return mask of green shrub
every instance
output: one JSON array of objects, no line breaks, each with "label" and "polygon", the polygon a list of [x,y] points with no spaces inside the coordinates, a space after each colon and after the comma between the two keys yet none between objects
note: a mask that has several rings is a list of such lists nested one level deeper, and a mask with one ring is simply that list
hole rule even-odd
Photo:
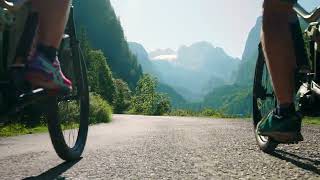
[{"label": "green shrub", "polygon": [[160,94],[156,92],[156,88],[157,80],[151,76],[149,75],[144,75],[139,81],[134,95],[131,100],[131,105],[129,113],[135,114],[152,115],[162,115],[166,113],[170,112],[171,108],[170,102],[167,96]]},{"label": "green shrub", "polygon": [[[90,93],[90,100],[89,123],[92,124],[110,122],[111,120],[112,111],[112,107],[108,104],[108,102],[104,100],[101,96],[95,93]],[[59,106],[59,115],[61,119],[62,122],[65,122],[65,124],[68,124],[68,122],[76,122],[79,120],[80,116],[79,104],[76,103],[79,103],[74,101],[72,102],[64,103],[60,103]]]},{"label": "green shrub", "polygon": [[166,96],[162,94],[158,94],[157,97],[157,102],[155,112],[154,111],[153,115],[159,115],[157,116],[164,115],[166,113],[170,112],[171,110],[171,106],[170,101],[167,96]]},{"label": "green shrub", "polygon": [[27,132],[26,127],[25,129],[25,125],[19,124],[11,124],[4,127],[1,127],[0,130],[0,135],[1,137],[6,136],[17,135],[22,134],[26,134]]},{"label": "green shrub", "polygon": [[223,115],[219,112],[213,109],[211,109],[207,108],[203,110],[199,113],[201,115],[199,116],[210,117],[222,117]]},{"label": "green shrub", "polygon": [[78,103],[74,101],[70,102],[63,102],[59,103],[59,117],[61,120],[62,123],[63,121],[66,125],[69,122],[78,122],[80,117],[80,111],[79,107],[80,107]]},{"label": "green shrub", "polygon": [[102,123],[106,123],[111,121],[112,112],[112,108],[107,101],[103,100],[100,95],[99,95],[92,93],[90,95],[90,111],[89,120],[90,124]]},{"label": "green shrub", "polygon": [[197,116],[197,113],[196,112],[191,110],[190,110],[179,109],[175,110],[168,114],[171,116],[180,116],[184,117],[189,116]]},{"label": "green shrub", "polygon": [[114,79],[114,82],[116,89],[112,105],[113,105],[115,114],[116,113],[120,113],[119,114],[123,113],[128,110],[129,106],[130,108],[131,92],[127,83],[120,79]]},{"label": "green shrub", "polygon": [[226,118],[230,116],[227,116],[221,112],[218,111],[214,109],[207,108],[200,111],[187,110],[183,109],[179,109],[175,110],[168,114],[171,116],[189,116],[206,117],[211,117],[222,118]]},{"label": "green shrub", "polygon": [[0,126],[0,137],[4,137],[15,136],[19,135],[28,134],[39,133],[46,132],[48,129],[46,125],[47,124],[41,124],[36,127],[32,128],[26,127],[27,126],[22,124],[16,123],[12,123],[14,124],[8,124],[4,126]]}]

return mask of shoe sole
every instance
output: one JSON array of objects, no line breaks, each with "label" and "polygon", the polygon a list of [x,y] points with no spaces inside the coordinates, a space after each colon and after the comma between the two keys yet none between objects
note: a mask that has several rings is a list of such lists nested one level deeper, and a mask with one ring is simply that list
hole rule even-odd
[{"label": "shoe sole", "polygon": [[303,135],[302,137],[301,133],[283,132],[274,132],[270,133],[263,133],[259,135],[266,136],[267,136],[271,138],[275,141],[281,143],[290,143],[288,144],[296,143],[300,142],[304,140]]},{"label": "shoe sole", "polygon": [[32,73],[32,75],[28,74],[27,73],[26,80],[35,88],[40,87],[45,89],[48,91],[48,95],[50,96],[54,96],[60,94],[65,95],[70,93],[71,91],[70,89],[66,90],[64,90],[60,88],[56,85],[55,85],[47,80],[41,73]]}]

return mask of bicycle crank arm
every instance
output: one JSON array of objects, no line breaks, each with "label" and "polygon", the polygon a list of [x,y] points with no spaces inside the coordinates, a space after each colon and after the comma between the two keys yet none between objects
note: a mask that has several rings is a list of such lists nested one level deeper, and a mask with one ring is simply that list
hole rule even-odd
[{"label": "bicycle crank arm", "polygon": [[15,114],[21,111],[26,107],[29,105],[33,104],[47,97],[47,93],[44,89],[40,88],[32,91],[28,93],[23,94],[18,97],[17,102],[11,110],[10,112],[9,110],[9,114]]}]

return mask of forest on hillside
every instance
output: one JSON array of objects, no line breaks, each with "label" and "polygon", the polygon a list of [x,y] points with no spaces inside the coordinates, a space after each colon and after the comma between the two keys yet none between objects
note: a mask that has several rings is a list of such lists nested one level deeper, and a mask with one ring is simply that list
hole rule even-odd
[{"label": "forest on hillside", "polygon": [[161,115],[170,111],[171,107],[170,103],[166,96],[156,92],[157,83],[155,79],[147,75],[143,75],[142,67],[138,63],[137,58],[129,49],[121,24],[112,7],[109,0],[96,0],[95,3],[87,2],[74,2],[76,23],[81,44],[87,64],[89,84],[91,92],[99,95],[105,101],[112,106],[114,113],[127,113],[140,114]]},{"label": "forest on hillside", "polygon": [[142,70],[141,66],[137,63],[137,59],[129,50],[127,42],[125,38],[123,30],[121,24],[114,11],[109,0],[95,0],[94,3],[91,1],[76,1],[73,3],[75,10],[75,16],[76,22],[78,29],[82,29],[86,32],[87,36],[92,48],[96,49],[100,49],[106,57],[109,65],[115,77],[122,79],[127,82],[130,88],[134,88],[142,75]]}]

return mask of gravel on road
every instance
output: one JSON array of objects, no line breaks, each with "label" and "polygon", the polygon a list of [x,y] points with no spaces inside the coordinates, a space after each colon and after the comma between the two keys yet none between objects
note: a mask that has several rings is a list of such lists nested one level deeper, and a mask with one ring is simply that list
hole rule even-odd
[{"label": "gravel on road", "polygon": [[86,149],[81,160],[70,163],[65,163],[57,157],[51,145],[48,134],[29,135],[0,139],[0,179],[136,179],[315,179],[320,180],[320,126],[308,126],[303,128],[303,133],[306,141],[295,145],[280,145],[273,155],[262,153],[258,148],[255,142],[251,121],[232,119],[222,119],[174,117],[157,117],[122,115],[113,115],[113,123],[97,125],[90,127]]}]

